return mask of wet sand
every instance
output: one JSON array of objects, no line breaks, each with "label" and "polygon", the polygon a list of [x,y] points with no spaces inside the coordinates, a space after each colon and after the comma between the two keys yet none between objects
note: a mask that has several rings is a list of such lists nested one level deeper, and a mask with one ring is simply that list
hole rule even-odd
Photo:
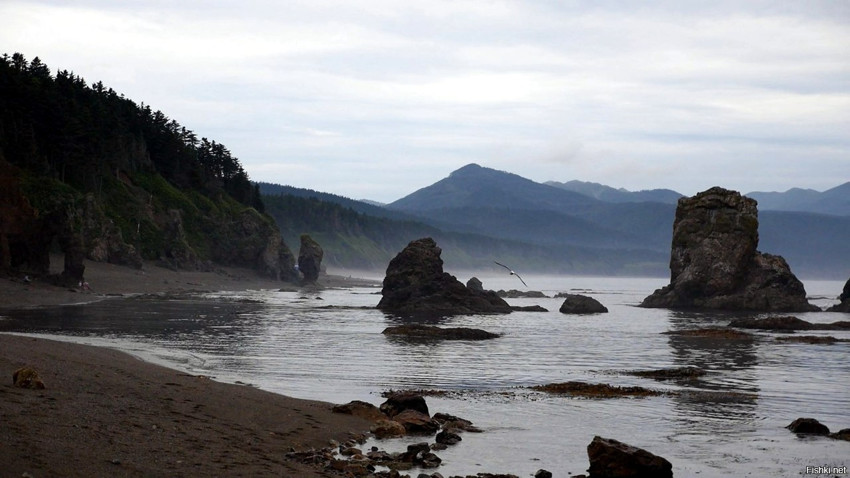
[{"label": "wet sand", "polygon": [[[328,446],[330,439],[342,441],[367,430],[369,424],[355,417],[331,413],[331,404],[290,398],[241,385],[226,384],[151,364],[115,350],[36,338],[0,334],[0,404],[0,459],[4,476],[115,476],[283,476],[316,477],[330,476],[320,470],[287,460],[284,455],[289,451]],[[37,369],[47,387],[42,390],[21,389],[12,386],[12,373],[24,365]]]},{"label": "wet sand", "polygon": [[[23,276],[0,277],[0,309],[71,304],[96,301],[110,296],[136,294],[177,293],[181,292],[270,289],[274,290],[284,288],[298,290],[297,285],[258,276],[255,272],[248,269],[225,267],[218,267],[215,272],[177,271],[157,266],[153,263],[146,263],[141,270],[110,264],[86,261],[85,277],[90,289],[59,287],[38,279],[26,282]],[[379,282],[333,275],[322,275],[318,281],[322,287],[380,286]],[[61,273],[62,255],[52,255],[51,260],[51,273]]]},{"label": "wet sand", "polygon": [[[3,476],[139,476],[272,476],[323,477],[335,475],[284,458],[287,452],[327,446],[331,440],[344,441],[367,430],[370,424],[356,417],[331,413],[331,404],[292,398],[241,385],[226,384],[155,365],[115,350],[37,338],[0,334],[0,460]],[[36,281],[27,283],[19,278],[0,278],[0,308],[35,307],[99,300],[113,294],[155,293],[208,290],[279,289],[287,284],[258,277],[250,271],[230,268],[211,273],[174,271],[149,265],[142,271],[107,264],[87,263],[86,276],[93,290],[86,292],[63,288]],[[38,371],[47,387],[41,391],[13,387],[12,376],[15,370],[26,365]],[[350,285],[352,279],[328,278],[325,285]]]}]

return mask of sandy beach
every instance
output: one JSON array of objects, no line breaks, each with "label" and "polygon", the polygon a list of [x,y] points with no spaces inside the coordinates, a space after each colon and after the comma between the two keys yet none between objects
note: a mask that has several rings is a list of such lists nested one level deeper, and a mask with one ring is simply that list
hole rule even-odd
[{"label": "sandy beach", "polygon": [[[324,477],[328,472],[285,459],[286,452],[327,446],[331,440],[343,441],[368,430],[369,423],[348,415],[332,414],[331,404],[291,398],[242,385],[225,384],[145,362],[117,350],[0,333],[0,416],[0,460],[3,476],[267,476]],[[288,286],[283,283],[257,277],[251,271],[230,268],[212,272],[173,271],[149,265],[140,271],[123,267],[89,262],[85,273],[93,291],[83,291],[61,288],[37,281],[27,283],[19,278],[0,278],[0,308],[33,307],[86,302],[117,294],[152,293],[216,290],[272,289]],[[47,387],[42,390],[14,388],[11,375],[23,365],[37,369]]]}]

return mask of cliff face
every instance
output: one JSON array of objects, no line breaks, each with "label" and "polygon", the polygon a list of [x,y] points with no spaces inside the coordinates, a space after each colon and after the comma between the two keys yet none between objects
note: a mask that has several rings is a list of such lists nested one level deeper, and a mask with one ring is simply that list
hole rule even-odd
[{"label": "cliff face", "polygon": [[818,310],[807,302],[803,285],[794,275],[782,257],[758,252],[758,229],[757,202],[737,192],[715,187],[691,197],[679,199],[674,223],[670,262],[671,280],[669,285],[656,291],[642,302],[642,307],[726,309],[730,310],[789,311]]}]

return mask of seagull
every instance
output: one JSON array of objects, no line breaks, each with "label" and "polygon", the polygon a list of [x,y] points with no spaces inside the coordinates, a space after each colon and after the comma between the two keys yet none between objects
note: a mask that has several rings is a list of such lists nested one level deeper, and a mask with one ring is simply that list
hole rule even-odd
[{"label": "seagull", "polygon": [[515,275],[527,288],[528,286],[527,285],[521,277],[521,276],[507,266],[496,261],[494,261],[496,264],[508,270],[510,274],[511,275]]}]

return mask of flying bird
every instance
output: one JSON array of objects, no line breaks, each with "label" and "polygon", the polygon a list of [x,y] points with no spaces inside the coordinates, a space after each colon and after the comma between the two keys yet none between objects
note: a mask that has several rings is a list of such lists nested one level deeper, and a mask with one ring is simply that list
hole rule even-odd
[{"label": "flying bird", "polygon": [[521,277],[521,276],[507,266],[496,261],[494,261],[496,264],[508,270],[510,274],[516,276],[527,288],[528,286],[527,285]]}]

